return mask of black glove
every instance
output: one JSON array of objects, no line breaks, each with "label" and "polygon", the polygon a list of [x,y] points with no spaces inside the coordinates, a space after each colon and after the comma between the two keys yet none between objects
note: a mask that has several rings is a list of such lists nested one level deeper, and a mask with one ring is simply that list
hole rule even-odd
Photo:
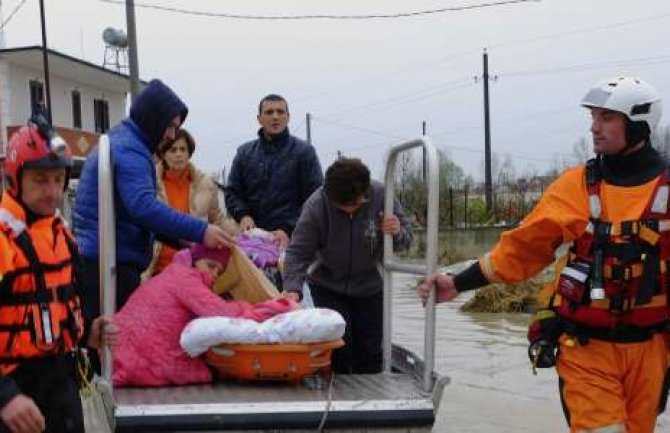
[{"label": "black glove", "polygon": [[529,327],[528,334],[529,345],[528,354],[534,373],[536,368],[547,368],[555,366],[558,344],[558,340],[563,331],[561,320],[552,310],[538,310],[534,318]]},{"label": "black glove", "polygon": [[549,368],[556,365],[558,341],[556,340],[551,342],[541,339],[535,342],[530,344],[528,350],[528,355],[532,365],[534,372],[536,375],[535,368]]}]

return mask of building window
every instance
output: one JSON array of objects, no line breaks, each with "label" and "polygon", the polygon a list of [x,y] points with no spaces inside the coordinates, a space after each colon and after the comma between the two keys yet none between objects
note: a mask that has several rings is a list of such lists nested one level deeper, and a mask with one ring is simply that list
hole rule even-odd
[{"label": "building window", "polygon": [[78,129],[82,129],[81,106],[81,93],[77,90],[73,90],[71,95],[72,97],[72,109],[73,127]]},{"label": "building window", "polygon": [[46,107],[45,103],[44,92],[44,88],[43,84],[39,81],[35,80],[29,80],[30,94],[30,101],[31,113],[35,113]]},{"label": "building window", "polygon": [[100,99],[94,99],[94,109],[95,131],[98,133],[106,133],[109,129],[109,114],[108,101]]}]

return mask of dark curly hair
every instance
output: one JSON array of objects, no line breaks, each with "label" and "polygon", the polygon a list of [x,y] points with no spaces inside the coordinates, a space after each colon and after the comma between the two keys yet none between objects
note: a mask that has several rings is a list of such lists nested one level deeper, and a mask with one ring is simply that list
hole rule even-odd
[{"label": "dark curly hair", "polygon": [[183,139],[186,143],[189,154],[189,157],[191,157],[195,150],[195,142],[192,136],[186,129],[180,128],[175,136],[174,140],[164,140],[159,144],[158,149],[158,155],[161,160],[164,160],[164,156],[170,149],[178,140]]},{"label": "dark curly hair", "polygon": [[358,158],[348,158],[344,157],[339,159],[329,166],[325,175],[324,189],[329,198],[339,205],[346,205],[355,203],[357,199],[366,195],[370,185],[370,172],[366,165]]}]

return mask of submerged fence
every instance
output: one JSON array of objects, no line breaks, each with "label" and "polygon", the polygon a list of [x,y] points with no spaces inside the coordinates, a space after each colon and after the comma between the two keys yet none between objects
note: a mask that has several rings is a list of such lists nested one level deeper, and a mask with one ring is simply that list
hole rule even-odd
[{"label": "submerged fence", "polygon": [[[544,191],[544,184],[537,184],[530,187],[523,184],[511,184],[509,185],[497,185],[493,191],[493,205],[490,211],[486,209],[485,195],[483,188],[466,186],[462,188],[446,187],[440,190],[440,213],[439,218],[440,230],[446,230],[456,228],[465,228],[499,226],[512,226],[517,224],[533,209]],[[399,187],[398,192],[398,197],[409,217],[413,219],[418,226],[425,226],[426,212],[424,195],[422,190],[410,190]]]}]

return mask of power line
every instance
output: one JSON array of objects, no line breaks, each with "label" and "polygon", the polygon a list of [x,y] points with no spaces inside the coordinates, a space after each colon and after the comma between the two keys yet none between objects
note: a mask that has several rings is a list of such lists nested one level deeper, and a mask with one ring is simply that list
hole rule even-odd
[{"label": "power line", "polygon": [[[541,158],[536,158],[530,157],[526,155],[517,154],[508,152],[503,149],[494,151],[493,154],[505,156],[508,155],[511,157],[522,160],[530,161],[543,162],[550,162],[552,161],[547,159]],[[483,154],[485,150],[479,149],[474,149],[460,146],[446,145],[440,145],[448,150],[452,150],[473,153]],[[567,155],[569,154],[558,153],[557,154]]]},{"label": "power line", "polygon": [[[368,134],[384,137],[388,139],[405,141],[410,138],[405,136],[393,135],[370,129],[338,122],[328,120],[314,116],[313,119],[321,122],[342,128],[364,132]],[[388,140],[386,140],[364,145],[349,147],[344,147],[340,149],[346,152],[353,152],[383,147],[388,147],[390,144]],[[523,155],[500,151],[493,152],[497,154],[509,155],[515,158],[522,160],[540,162],[553,162],[550,160],[530,157]],[[449,145],[440,145],[449,150],[482,154],[485,152],[481,149],[475,149],[466,147]],[[562,153],[556,153],[567,156],[570,154]],[[563,128],[560,132],[566,131]]]},{"label": "power line", "polygon": [[[494,44],[487,45],[489,49],[531,43],[543,40],[558,38],[614,28],[638,24],[650,21],[662,20],[670,17],[670,13],[665,13],[616,22],[594,27],[588,27],[562,32],[544,35],[531,38],[520,39]],[[451,53],[447,55],[431,61],[424,62],[419,65],[398,70],[392,73],[393,76],[440,63],[447,62],[451,62],[467,55],[473,55],[479,52],[482,48],[472,48]],[[333,93],[343,87],[349,87],[357,84],[361,82],[367,82],[367,79],[331,86],[328,90],[321,92],[317,92],[299,97],[299,100],[307,99]],[[380,78],[383,79],[388,78],[388,73]]]},{"label": "power line", "polygon": [[369,76],[329,86],[328,89],[304,94],[292,99],[295,101],[300,101],[319,98],[334,93],[339,92],[344,88],[354,87],[361,84],[367,84],[371,81],[378,82],[381,80],[388,80],[392,78],[400,76],[408,72],[412,72],[418,69],[428,69],[429,66],[433,66],[439,63],[452,63],[466,56],[478,54],[474,49],[464,51],[454,52],[445,57],[442,57],[438,59],[415,63],[414,65],[382,73],[372,74]]},{"label": "power line", "polygon": [[[556,108],[513,116],[496,116],[494,127],[498,129],[506,127],[508,123],[515,123],[522,122],[528,119],[546,117],[558,113],[574,110],[578,106],[566,107]],[[480,132],[483,126],[479,124],[475,125],[467,125],[431,133],[431,136],[438,137],[442,136],[459,134],[468,131],[475,131]]]},{"label": "power line", "polygon": [[243,136],[238,136],[238,138],[232,138],[226,139],[221,141],[222,147],[226,148],[231,147],[238,147],[244,143],[248,141],[251,134],[247,134]]},{"label": "power line", "polygon": [[[250,141],[250,134],[247,134],[243,136],[238,136],[238,138],[230,138],[220,141],[220,147],[227,148],[238,147],[247,142]],[[304,126],[305,121],[302,120],[295,129],[291,129],[291,133],[295,134],[301,130]]]},{"label": "power line", "polygon": [[[291,15],[258,15],[227,13],[223,13],[199,11],[151,4],[144,4],[136,3],[135,7],[158,10],[188,15],[241,20],[319,20],[323,19],[332,20],[357,20],[409,18],[451,12],[455,12],[503,6],[521,3],[538,2],[542,0],[504,0],[500,1],[486,2],[469,5],[448,7],[415,11],[395,13],[376,13],[357,15],[317,14]],[[99,0],[103,2],[115,4],[125,4],[125,1],[115,0]]]},{"label": "power line", "polygon": [[291,129],[291,133],[295,135],[296,134],[305,126],[306,121],[304,119],[300,121],[300,122],[295,128]]},{"label": "power line", "polygon": [[[515,159],[532,162],[550,163],[554,161],[553,159],[536,158],[525,155],[518,154],[507,152],[503,150],[499,150],[492,153],[496,155],[506,156],[508,155]],[[369,144],[340,149],[345,152],[360,152],[358,151],[373,149],[381,147],[388,147],[392,144],[387,141],[382,142],[377,142]],[[485,150],[451,145],[438,145],[438,146],[447,150],[470,153],[483,154]],[[565,157],[571,154],[556,152],[555,155]],[[407,140],[410,138],[405,138],[402,140]]]},{"label": "power line", "polygon": [[4,21],[0,25],[0,31],[4,30],[5,26],[9,23],[14,16],[22,7],[26,2],[28,0],[22,0],[12,11]]},{"label": "power line", "polygon": [[354,130],[370,134],[384,137],[392,139],[399,139],[404,140],[405,138],[400,136],[384,133],[374,130],[362,127],[347,124],[335,121],[325,119],[313,115],[312,119],[329,125],[338,127],[346,129]]},{"label": "power line", "polygon": [[643,66],[660,64],[670,62],[670,55],[657,56],[642,58],[610,61],[606,62],[564,66],[552,68],[514,71],[506,73],[500,73],[499,76],[510,77],[515,77],[535,75],[541,75],[562,72],[581,72],[587,70],[616,67],[629,66]]},{"label": "power line", "polygon": [[436,96],[473,86],[475,84],[469,79],[461,79],[450,82],[428,87],[418,91],[401,95],[372,103],[355,106],[350,108],[326,114],[331,117],[339,117],[346,114],[367,112],[374,108],[382,106],[385,109],[412,102],[426,98]]},{"label": "power line", "polygon": [[632,25],[650,21],[661,20],[670,17],[670,12],[662,14],[657,14],[631,19],[593,27],[586,27],[568,31],[555,33],[531,38],[519,39],[506,42],[502,42],[497,44],[488,45],[488,48],[496,48],[511,45],[517,45],[536,42],[542,40],[557,38],[567,36],[571,36],[595,31],[606,30],[617,27]]}]

